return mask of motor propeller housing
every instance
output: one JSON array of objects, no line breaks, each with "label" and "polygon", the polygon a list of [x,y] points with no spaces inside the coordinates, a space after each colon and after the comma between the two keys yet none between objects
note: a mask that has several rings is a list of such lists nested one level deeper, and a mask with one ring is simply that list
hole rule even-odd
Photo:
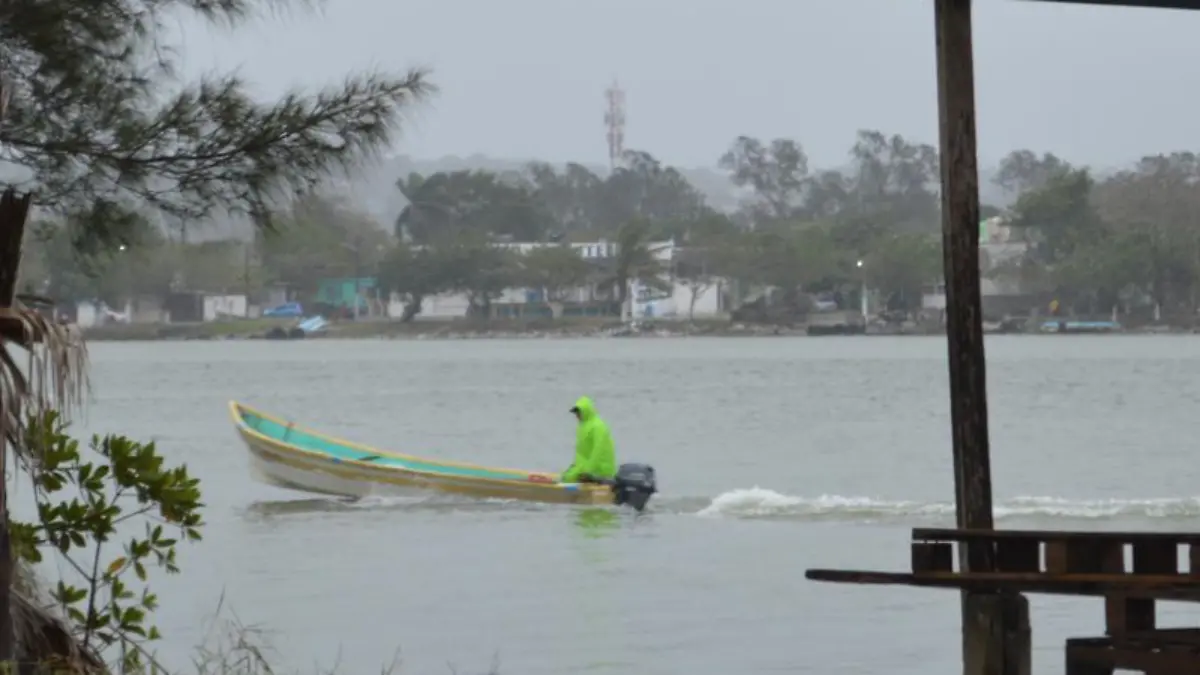
[{"label": "motor propeller housing", "polygon": [[628,505],[640,512],[644,509],[653,494],[657,492],[657,487],[655,471],[653,467],[647,464],[627,463],[619,467],[612,481],[612,488],[614,495],[614,502],[618,505]]}]

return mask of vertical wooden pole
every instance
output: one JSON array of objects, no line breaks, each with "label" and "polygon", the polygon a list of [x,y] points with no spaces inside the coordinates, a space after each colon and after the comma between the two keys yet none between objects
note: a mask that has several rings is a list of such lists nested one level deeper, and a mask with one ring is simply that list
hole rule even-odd
[{"label": "vertical wooden pole", "polygon": [[[18,196],[12,188],[7,188],[0,197],[0,307],[7,309],[14,306],[24,230],[32,199],[30,194]],[[16,660],[15,637],[11,611],[12,603],[11,593],[15,562],[13,558],[7,506],[8,454],[7,439],[0,435],[0,664],[14,664]],[[0,339],[24,341],[24,336],[17,331],[14,336],[0,335]],[[6,415],[8,411],[0,411],[0,415]]]},{"label": "vertical wooden pole", "polygon": [[[942,201],[942,221],[950,385],[957,519],[959,527],[991,530],[993,526],[986,397],[986,377],[982,329],[979,269],[979,209],[970,0],[936,0]],[[971,557],[978,564],[988,564],[986,551]]]},{"label": "vertical wooden pole", "polygon": [[[16,639],[12,614],[12,591],[15,563],[13,556],[7,506],[8,457],[7,438],[0,434],[0,664],[7,669],[17,665]],[[11,308],[15,300],[24,230],[32,200],[31,193],[19,197],[10,186],[0,196],[0,307]],[[6,74],[0,73],[0,123],[6,118],[12,91],[11,83]],[[23,324],[17,326],[18,338],[24,341]],[[8,411],[0,410],[0,416],[6,415]]]},{"label": "vertical wooden pole", "polygon": [[[979,271],[979,207],[971,14],[971,0],[935,0],[942,193],[942,220],[951,408],[957,525],[961,528],[993,529],[993,522],[986,396],[986,378]],[[1031,665],[1027,600],[1018,594],[963,593],[962,600],[964,675],[1028,675]],[[987,547],[967,546],[961,562],[963,570],[982,571],[994,570],[994,551]]]}]

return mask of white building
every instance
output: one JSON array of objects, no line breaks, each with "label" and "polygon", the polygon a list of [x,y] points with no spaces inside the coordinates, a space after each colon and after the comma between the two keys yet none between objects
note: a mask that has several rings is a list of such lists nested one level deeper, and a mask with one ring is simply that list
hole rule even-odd
[{"label": "white building", "polygon": [[[635,281],[630,282],[628,313],[635,319],[656,318],[675,318],[686,319],[693,306],[693,287],[675,278],[669,272],[662,277],[670,290],[662,292]],[[448,319],[465,317],[469,308],[468,295],[461,293],[447,293],[425,298],[418,319]],[[714,283],[696,290],[693,316],[697,318],[716,316],[724,311],[722,300],[723,283]],[[593,242],[575,242],[567,244],[587,260],[597,260],[617,256],[616,242],[601,240]],[[505,290],[493,303],[499,305],[516,305],[540,302],[540,294],[536,289],[514,288]],[[670,270],[682,249],[672,241],[650,244],[651,253]],[[540,247],[557,246],[565,244],[535,242],[496,243],[494,244],[523,254]],[[596,289],[589,287],[580,287],[567,296],[569,302],[586,302],[594,298]],[[403,313],[404,299],[393,293],[387,305],[387,316],[398,317]]]},{"label": "white building", "polygon": [[[1015,236],[1012,227],[1007,224],[1003,216],[997,216],[983,221],[980,226],[980,242],[979,247],[981,296],[987,297],[1019,295],[1021,291],[1016,281],[989,277],[987,273],[1002,264],[1020,259],[1029,249],[1028,243]],[[922,299],[922,308],[930,310],[944,310],[946,306],[945,283],[940,280],[925,289]]]}]

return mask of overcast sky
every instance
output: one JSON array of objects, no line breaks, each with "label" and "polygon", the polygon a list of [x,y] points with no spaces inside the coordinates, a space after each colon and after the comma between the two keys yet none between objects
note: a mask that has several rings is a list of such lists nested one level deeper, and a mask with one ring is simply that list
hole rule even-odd
[{"label": "overcast sky", "polygon": [[[604,162],[607,156],[603,122],[604,88],[617,77],[627,93],[627,147],[647,150],[667,162],[690,166],[711,166],[735,135],[799,138],[816,164],[840,164],[858,128],[876,128],[935,143],[936,102],[931,0],[328,0],[323,9],[260,21],[232,33],[197,22],[183,24],[183,52],[188,73],[238,68],[268,96],[295,86],[320,86],[356,69],[430,66],[442,92],[416,115],[396,150],[421,157],[481,154],[497,157]],[[1074,160],[1109,166],[1149,153],[1196,147],[1200,13],[1041,4],[1014,0],[976,0],[975,29],[981,160],[990,163],[1017,146],[1053,151]]]}]

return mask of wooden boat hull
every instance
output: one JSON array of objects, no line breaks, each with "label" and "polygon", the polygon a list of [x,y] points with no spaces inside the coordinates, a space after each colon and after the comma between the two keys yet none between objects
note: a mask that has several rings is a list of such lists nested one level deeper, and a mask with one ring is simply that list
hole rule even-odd
[{"label": "wooden boat hull", "polygon": [[229,405],[235,428],[248,449],[254,476],[262,482],[289,489],[332,496],[361,497],[372,495],[400,495],[429,490],[481,498],[494,498],[565,504],[613,504],[612,488],[601,485],[546,482],[545,473],[486,467],[388,452],[321,434],[267,414],[232,400]]}]

